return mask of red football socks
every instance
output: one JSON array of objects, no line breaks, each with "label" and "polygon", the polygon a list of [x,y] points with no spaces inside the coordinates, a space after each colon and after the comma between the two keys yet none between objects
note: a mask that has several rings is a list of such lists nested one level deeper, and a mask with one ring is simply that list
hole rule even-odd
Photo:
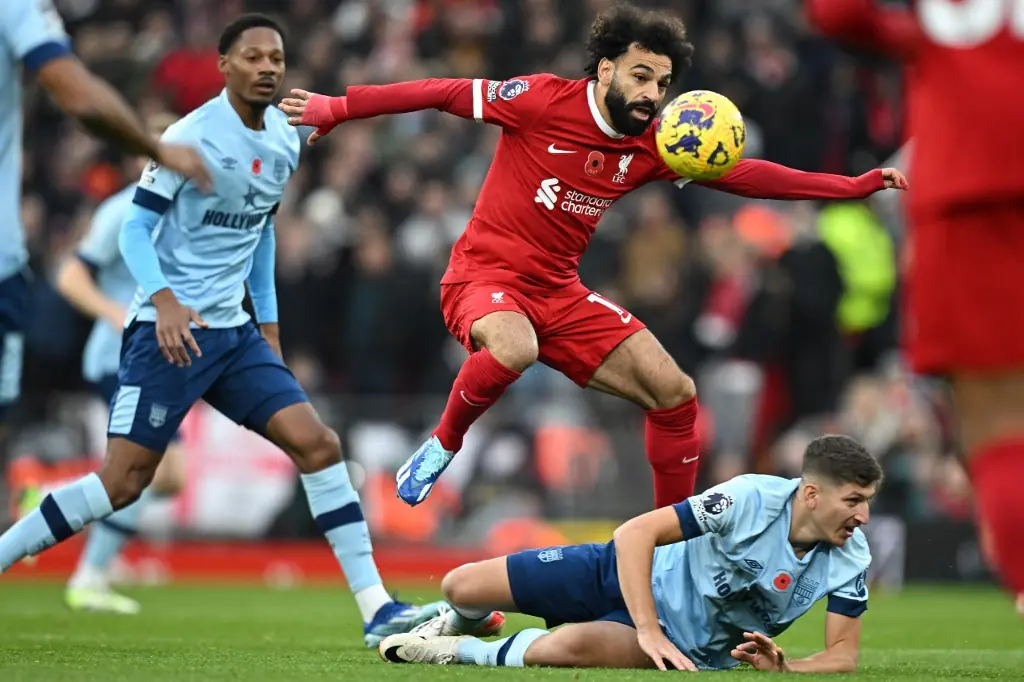
[{"label": "red football socks", "polygon": [[980,524],[984,526],[991,542],[992,559],[999,574],[1016,595],[1024,592],[1024,530],[1024,496],[1020,491],[1020,484],[1024,477],[1024,437],[994,442],[980,448],[967,464],[974,488]]},{"label": "red football socks", "polygon": [[656,509],[681,502],[693,494],[699,465],[699,439],[696,423],[699,407],[696,397],[673,408],[646,411],[645,435],[646,453],[653,470]]},{"label": "red football socks", "polygon": [[456,452],[461,449],[464,437],[471,425],[498,400],[508,387],[522,375],[506,367],[496,360],[486,348],[472,354],[463,364],[454,383],[439,424],[434,433],[444,448],[452,452]]}]

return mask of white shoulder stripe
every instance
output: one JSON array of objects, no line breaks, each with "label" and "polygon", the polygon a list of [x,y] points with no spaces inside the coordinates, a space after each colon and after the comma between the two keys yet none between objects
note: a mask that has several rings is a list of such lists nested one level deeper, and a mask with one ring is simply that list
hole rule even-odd
[{"label": "white shoulder stripe", "polygon": [[483,122],[483,79],[474,79],[472,85],[473,109],[473,117],[478,122]]}]

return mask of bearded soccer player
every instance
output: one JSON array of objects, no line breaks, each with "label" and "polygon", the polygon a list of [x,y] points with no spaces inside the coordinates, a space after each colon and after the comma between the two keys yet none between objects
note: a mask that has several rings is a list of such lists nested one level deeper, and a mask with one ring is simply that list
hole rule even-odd
[{"label": "bearded soccer player", "polygon": [[[806,450],[800,480],[758,475],[742,475],[676,505],[644,514],[619,527],[610,542],[529,550],[456,568],[441,583],[452,609],[407,634],[387,637],[377,649],[386,662],[495,666],[532,666],[705,669],[728,669],[744,662],[765,671],[825,673],[853,672],[857,667],[862,615],[869,607],[865,577],[872,558],[861,526],[869,522],[869,503],[883,479],[880,465],[860,444],[846,436],[824,436],[813,441]],[[773,640],[822,599],[826,599],[825,650],[804,659],[789,660]],[[528,629],[489,643],[467,634],[501,618],[495,607],[544,619],[549,627],[568,624],[554,631]]]},{"label": "bearded soccer player", "polygon": [[827,34],[896,57],[906,64],[911,164],[916,190],[908,194],[908,218],[911,250],[906,321],[907,344],[913,368],[919,373],[946,376],[951,380],[962,448],[978,501],[980,526],[990,543],[991,557],[1004,580],[1018,594],[1024,593],[1024,548],[1020,530],[1024,523],[1024,498],[1018,490],[1024,471],[1024,294],[1019,275],[1024,253],[1024,172],[1015,161],[1024,154],[1024,94],[1005,84],[1017,82],[1024,67],[1024,23],[1019,0],[919,0],[912,9],[879,6],[872,0],[807,0],[810,21]]},{"label": "bearded soccer player", "polygon": [[[647,183],[664,180],[687,184],[663,164],[655,145],[655,115],[672,82],[683,73],[693,52],[680,21],[669,15],[620,6],[596,18],[589,40],[587,78],[573,81],[548,74],[525,76],[502,82],[483,79],[434,79],[379,86],[350,86],[345,96],[331,98],[297,90],[280,104],[293,125],[315,125],[310,144],[342,121],[433,108],[503,128],[495,157],[468,227],[456,244],[442,282],[441,305],[447,327],[471,353],[456,379],[438,428],[398,472],[398,495],[410,505],[421,503],[460,447],[468,428],[538,359],[583,386],[628,399],[646,410],[646,451],[654,472],[655,502],[660,507],[684,500],[693,492],[699,459],[695,386],[640,321],[618,305],[583,286],[578,276],[578,263],[604,211],[618,198]],[[760,161],[741,161],[724,179],[700,184],[743,196],[786,199],[859,198],[904,182],[896,170],[876,170],[856,178],[802,172]]]}]

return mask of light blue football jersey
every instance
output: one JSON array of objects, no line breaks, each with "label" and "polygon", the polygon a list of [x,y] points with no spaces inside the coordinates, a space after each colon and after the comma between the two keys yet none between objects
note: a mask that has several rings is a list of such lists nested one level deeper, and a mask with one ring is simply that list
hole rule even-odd
[{"label": "light blue football jersey", "polygon": [[871,558],[865,535],[858,529],[842,548],[821,543],[798,560],[789,541],[793,497],[801,481],[761,475],[742,475],[675,506],[686,540],[656,549],[652,573],[653,588],[660,621],[675,645],[701,668],[718,669],[739,665],[729,652],[743,640],[744,631],[759,631],[773,638],[783,632],[819,600],[828,596],[828,610],[856,618],[867,608],[868,591],[865,580]]},{"label": "light blue football jersey", "polygon": [[22,138],[22,101],[21,66],[33,73],[52,59],[69,54],[69,40],[60,17],[49,0],[1,0],[0,5],[0,214],[3,218],[0,222],[0,280],[6,279],[21,270],[27,262],[27,254],[24,231],[20,221]]},{"label": "light blue football jersey", "polygon": [[[256,131],[246,127],[228,100],[226,91],[170,126],[163,136],[163,141],[191,145],[200,150],[213,177],[213,193],[205,195],[180,175],[151,161],[138,183],[133,203],[162,215],[151,237],[163,275],[182,305],[195,308],[211,328],[239,327],[249,319],[242,306],[254,252],[283,195],[288,180],[297,167],[301,145],[297,130],[287,123],[287,116],[275,107],[269,107],[264,114],[264,130]],[[127,320],[156,321],[156,309],[140,287],[136,292]]]},{"label": "light blue football jersey", "polygon": [[[97,286],[105,296],[127,308],[132,302],[137,286],[121,255],[118,245],[119,232],[137,188],[134,183],[101,202],[93,217],[89,230],[79,245],[77,253],[80,258],[94,268]],[[83,378],[94,383],[107,376],[116,375],[118,370],[123,329],[112,325],[106,319],[97,319],[85,346],[83,357]]]}]

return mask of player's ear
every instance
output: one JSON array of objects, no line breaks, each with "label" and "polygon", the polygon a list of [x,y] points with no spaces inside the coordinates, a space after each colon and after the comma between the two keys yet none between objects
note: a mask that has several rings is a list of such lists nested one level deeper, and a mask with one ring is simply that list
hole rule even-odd
[{"label": "player's ear", "polygon": [[801,488],[801,492],[805,505],[809,509],[815,509],[819,501],[821,492],[819,487],[812,482],[804,482]]},{"label": "player's ear", "polygon": [[598,65],[597,75],[599,83],[607,88],[612,82],[616,66],[615,62],[607,58],[602,58]]},{"label": "player's ear", "polygon": [[227,76],[228,56],[224,54],[218,56],[218,68],[221,74],[226,78]]}]

